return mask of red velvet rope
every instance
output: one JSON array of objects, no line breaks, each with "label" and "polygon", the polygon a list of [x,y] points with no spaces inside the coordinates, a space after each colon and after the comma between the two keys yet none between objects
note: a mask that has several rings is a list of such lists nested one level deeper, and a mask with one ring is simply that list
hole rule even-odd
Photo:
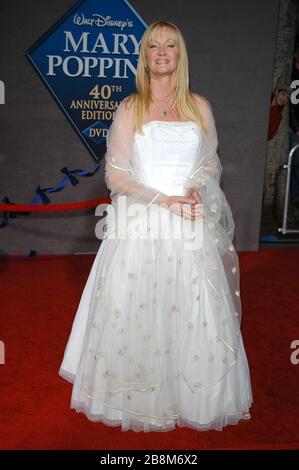
[{"label": "red velvet rope", "polygon": [[86,208],[95,207],[101,203],[105,204],[105,203],[109,204],[112,200],[108,197],[104,198],[79,202],[70,203],[66,203],[52,204],[53,203],[47,204],[0,204],[0,211],[9,212],[51,212],[66,211],[84,209]]}]

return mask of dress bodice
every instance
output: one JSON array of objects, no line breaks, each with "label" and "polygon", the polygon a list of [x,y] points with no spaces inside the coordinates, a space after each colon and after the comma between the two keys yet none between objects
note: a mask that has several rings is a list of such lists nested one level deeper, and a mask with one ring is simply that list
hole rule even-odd
[{"label": "dress bodice", "polygon": [[165,121],[153,120],[143,126],[144,135],[135,132],[132,160],[134,167],[136,178],[143,183],[155,188],[168,195],[183,195],[183,185],[184,181],[190,173],[196,156],[202,143],[202,136],[199,128],[194,121]]}]

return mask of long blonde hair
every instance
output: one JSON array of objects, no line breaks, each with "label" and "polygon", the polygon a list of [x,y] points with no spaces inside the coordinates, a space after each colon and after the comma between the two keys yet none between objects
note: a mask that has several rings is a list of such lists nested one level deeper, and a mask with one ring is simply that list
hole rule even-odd
[{"label": "long blonde hair", "polygon": [[150,24],[143,34],[139,48],[139,56],[136,75],[136,85],[137,91],[128,96],[125,101],[128,106],[134,103],[135,125],[135,130],[143,135],[142,125],[145,124],[145,117],[151,100],[150,83],[150,77],[148,69],[146,66],[146,58],[145,51],[147,46],[153,38],[154,40],[160,28],[164,27],[168,27],[172,30],[173,38],[179,46],[180,55],[177,69],[175,75],[173,87],[173,91],[175,95],[178,111],[180,116],[184,116],[189,119],[195,121],[201,130],[205,132],[202,118],[194,97],[189,89],[189,68],[187,51],[185,41],[181,32],[177,26],[173,23],[168,21],[160,21]]}]

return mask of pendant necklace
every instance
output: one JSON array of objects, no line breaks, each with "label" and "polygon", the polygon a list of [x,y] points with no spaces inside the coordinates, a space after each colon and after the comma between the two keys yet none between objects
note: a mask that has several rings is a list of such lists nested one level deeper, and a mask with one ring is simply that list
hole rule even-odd
[{"label": "pendant necklace", "polygon": [[173,105],[167,110],[163,110],[159,105],[157,101],[154,97],[155,96],[151,95],[158,108],[159,108],[165,118],[169,112],[173,109],[176,104],[176,99]]}]

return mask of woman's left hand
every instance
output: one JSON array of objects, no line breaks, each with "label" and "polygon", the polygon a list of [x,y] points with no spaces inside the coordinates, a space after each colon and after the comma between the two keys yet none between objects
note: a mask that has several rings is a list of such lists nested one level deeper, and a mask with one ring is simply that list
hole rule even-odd
[{"label": "woman's left hand", "polygon": [[202,203],[202,200],[199,193],[197,189],[193,188],[189,188],[186,193],[185,196],[186,197],[191,198],[193,197],[195,199],[196,203]]},{"label": "woman's left hand", "polygon": [[192,198],[196,201],[194,202],[196,203],[191,205],[191,212],[193,215],[197,214],[198,210],[200,212],[198,205],[196,209],[195,205],[196,204],[201,204],[202,204],[202,200],[199,193],[197,189],[191,187],[191,188],[188,189],[185,195],[185,197]]}]

